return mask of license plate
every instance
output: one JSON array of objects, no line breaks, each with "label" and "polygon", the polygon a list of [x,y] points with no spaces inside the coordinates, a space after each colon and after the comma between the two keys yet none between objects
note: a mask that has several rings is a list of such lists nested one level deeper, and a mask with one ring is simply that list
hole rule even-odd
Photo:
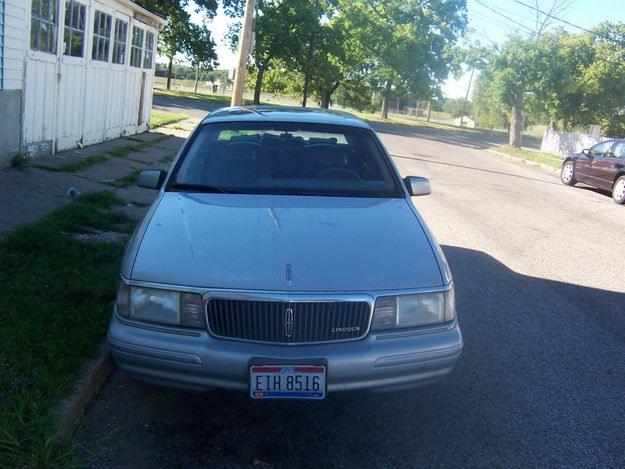
[{"label": "license plate", "polygon": [[321,399],[325,398],[326,380],[326,366],[292,365],[253,365],[250,369],[250,394],[253,399],[291,398],[296,399]]}]

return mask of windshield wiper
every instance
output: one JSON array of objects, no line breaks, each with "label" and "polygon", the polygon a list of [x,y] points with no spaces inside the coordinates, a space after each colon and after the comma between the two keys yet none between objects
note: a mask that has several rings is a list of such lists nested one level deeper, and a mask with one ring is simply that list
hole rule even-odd
[{"label": "windshield wiper", "polygon": [[178,183],[174,183],[172,186],[173,189],[177,190],[196,191],[196,192],[213,193],[234,194],[238,192],[225,189],[221,187],[215,186],[206,185],[198,184]]}]

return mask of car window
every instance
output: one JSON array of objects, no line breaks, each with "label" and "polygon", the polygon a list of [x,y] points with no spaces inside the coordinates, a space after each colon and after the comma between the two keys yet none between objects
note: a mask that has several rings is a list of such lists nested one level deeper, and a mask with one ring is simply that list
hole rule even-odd
[{"label": "car window", "polygon": [[613,153],[615,157],[621,158],[625,158],[625,142],[617,142],[612,149],[612,153]]},{"label": "car window", "polygon": [[613,143],[612,141],[604,141],[606,142],[601,142],[591,148],[590,153],[593,156],[601,156],[608,151]]},{"label": "car window", "polygon": [[402,197],[403,192],[386,156],[371,130],[347,126],[305,123],[228,122],[204,124],[195,134],[172,177],[169,188],[173,190],[216,190],[240,193],[380,197]]}]

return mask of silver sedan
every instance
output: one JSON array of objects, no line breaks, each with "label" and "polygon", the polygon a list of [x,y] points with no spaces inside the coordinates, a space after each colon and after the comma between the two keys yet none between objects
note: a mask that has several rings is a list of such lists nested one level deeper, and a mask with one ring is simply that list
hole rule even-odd
[{"label": "silver sedan", "polygon": [[350,114],[298,108],[242,107],[216,110],[200,123],[180,151],[169,172],[145,171],[139,177],[139,186],[160,190],[157,198],[128,244],[122,266],[117,298],[107,338],[119,367],[134,377],[161,385],[197,389],[218,387],[247,392],[254,399],[288,398],[321,399],[329,392],[374,388],[388,390],[434,382],[451,372],[464,346],[456,316],[453,282],[445,257],[410,198],[431,193],[428,180],[412,176],[402,180],[387,151],[369,125]]}]

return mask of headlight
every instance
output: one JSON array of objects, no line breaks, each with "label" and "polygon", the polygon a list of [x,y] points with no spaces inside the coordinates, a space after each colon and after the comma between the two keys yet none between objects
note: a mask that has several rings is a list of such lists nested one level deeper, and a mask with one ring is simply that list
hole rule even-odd
[{"label": "headlight", "polygon": [[205,328],[202,297],[198,294],[170,290],[130,286],[120,281],[116,302],[116,309],[118,314],[136,320],[198,328]]},{"label": "headlight", "polygon": [[449,291],[435,292],[427,292],[411,295],[405,295],[381,297],[376,300],[371,330],[379,330],[415,327],[452,321],[455,317],[455,302],[453,286]]},{"label": "headlight", "polygon": [[131,287],[130,302],[130,318],[172,324],[179,324],[180,320],[180,293],[176,291],[137,287]]}]

